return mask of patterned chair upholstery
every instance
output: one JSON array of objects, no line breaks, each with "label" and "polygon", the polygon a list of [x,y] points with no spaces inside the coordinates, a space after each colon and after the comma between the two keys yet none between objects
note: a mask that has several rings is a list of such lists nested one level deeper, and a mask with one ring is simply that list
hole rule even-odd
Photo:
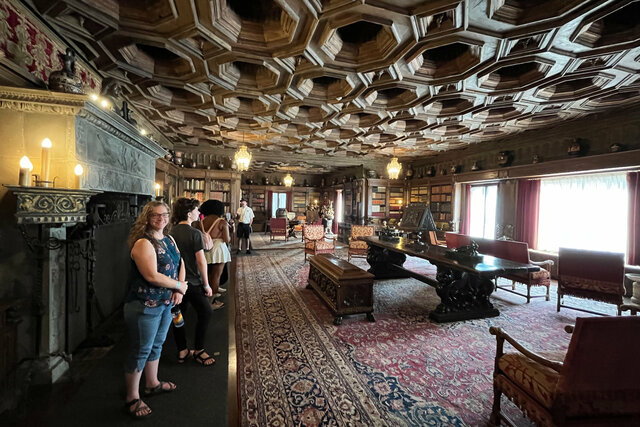
[{"label": "patterned chair upholstery", "polygon": [[323,225],[304,225],[303,228],[305,263],[307,259],[307,254],[315,255],[320,254],[335,254],[335,238],[328,240],[325,237]]},{"label": "patterned chair upholstery", "polygon": [[365,257],[366,259],[368,246],[366,242],[357,239],[360,237],[373,236],[375,232],[375,226],[353,225],[351,229],[351,235],[349,240],[348,255],[349,263],[352,257]]},{"label": "patterned chair upholstery", "polygon": [[273,241],[276,236],[284,237],[287,242],[288,238],[287,218],[283,217],[278,218],[270,218],[270,241]]},{"label": "patterned chair upholstery", "polygon": [[570,306],[563,304],[563,296],[567,295],[615,304],[620,316],[624,293],[624,254],[620,253],[603,252],[574,249],[560,248],[558,262],[558,294],[557,311],[559,312],[561,307],[598,314],[599,313]]},{"label": "patterned chair upholstery", "polygon": [[[637,375],[630,371],[640,356],[640,340],[628,338],[640,336],[640,317],[607,317],[577,318],[575,328],[567,326],[567,332],[574,332],[567,352],[532,353],[499,328],[491,327],[489,332],[497,337],[497,348],[494,375],[494,403],[489,425],[499,425],[501,420],[515,424],[501,412],[501,399],[502,393],[514,402],[537,426],[594,425],[602,426],[617,425],[635,425],[640,416],[640,382]],[[516,348],[517,352],[503,353],[504,340]]]}]

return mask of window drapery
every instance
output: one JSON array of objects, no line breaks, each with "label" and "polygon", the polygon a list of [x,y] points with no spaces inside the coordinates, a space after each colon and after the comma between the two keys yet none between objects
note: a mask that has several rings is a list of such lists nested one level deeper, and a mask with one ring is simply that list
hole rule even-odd
[{"label": "window drapery", "polygon": [[627,246],[628,218],[628,197],[627,180],[624,173],[611,174],[588,175],[545,179],[541,180],[540,191],[538,238],[538,249],[556,252],[560,247],[625,253]]},{"label": "window drapery", "polygon": [[640,172],[631,172],[627,174],[628,198],[629,205],[628,208],[628,252],[627,263],[634,265],[640,265]]},{"label": "window drapery", "polygon": [[540,210],[539,205],[540,191],[541,185],[540,180],[533,180],[523,179],[518,181],[517,205],[516,240],[527,243],[530,249],[536,249],[539,247],[538,242],[539,215]]}]

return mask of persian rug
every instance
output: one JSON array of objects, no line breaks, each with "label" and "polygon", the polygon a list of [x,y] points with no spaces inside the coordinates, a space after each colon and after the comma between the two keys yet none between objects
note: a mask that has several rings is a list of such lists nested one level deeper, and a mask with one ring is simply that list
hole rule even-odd
[{"label": "persian rug", "polygon": [[[557,314],[555,302],[536,299],[527,305],[524,298],[501,291],[493,294],[492,300],[501,312],[500,317],[442,324],[432,323],[427,317],[440,301],[433,288],[413,279],[378,280],[374,285],[375,323],[366,322],[364,315],[346,317],[341,326],[333,326],[333,316],[313,291],[306,289],[309,264],[304,262],[301,250],[263,251],[258,257],[238,257],[236,332],[237,336],[239,391],[243,426],[373,426],[472,426],[485,425],[489,418],[493,399],[492,378],[496,348],[495,337],[489,334],[489,326],[499,326],[534,352],[566,350],[570,337],[562,328],[585,314],[565,309]],[[529,423],[510,402],[503,398],[503,408],[523,426]],[[435,274],[435,268],[426,262],[410,258],[405,265],[418,270]],[[366,259],[354,259],[353,263],[367,269]],[[337,255],[346,259],[346,249],[339,249]],[[597,309],[606,310],[606,304],[599,304]]]}]

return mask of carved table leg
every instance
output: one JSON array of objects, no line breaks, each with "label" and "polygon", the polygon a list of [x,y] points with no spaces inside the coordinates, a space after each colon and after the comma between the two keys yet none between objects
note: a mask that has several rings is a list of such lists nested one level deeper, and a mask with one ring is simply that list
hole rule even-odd
[{"label": "carved table leg", "polygon": [[374,275],[376,279],[403,278],[410,277],[408,273],[393,267],[393,265],[402,266],[406,259],[406,255],[388,250],[374,245],[369,245],[367,253],[367,261],[371,267],[368,272]]},{"label": "carved table leg", "polygon": [[435,310],[428,316],[436,322],[447,322],[499,316],[499,312],[492,304],[489,299],[494,287],[490,278],[475,275],[441,266],[438,266],[436,292],[442,301]]},{"label": "carved table leg", "polygon": [[342,324],[343,317],[341,316],[335,316],[333,324],[337,326],[338,326]]},{"label": "carved table leg", "polygon": [[375,319],[373,313],[366,313],[366,317],[369,322],[375,322]]}]

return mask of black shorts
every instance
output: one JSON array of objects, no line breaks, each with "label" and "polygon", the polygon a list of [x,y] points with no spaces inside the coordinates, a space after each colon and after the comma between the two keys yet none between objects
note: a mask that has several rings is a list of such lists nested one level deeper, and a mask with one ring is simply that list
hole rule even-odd
[{"label": "black shorts", "polygon": [[237,237],[240,238],[249,238],[249,236],[252,231],[250,224],[240,223],[238,224],[237,233]]}]

